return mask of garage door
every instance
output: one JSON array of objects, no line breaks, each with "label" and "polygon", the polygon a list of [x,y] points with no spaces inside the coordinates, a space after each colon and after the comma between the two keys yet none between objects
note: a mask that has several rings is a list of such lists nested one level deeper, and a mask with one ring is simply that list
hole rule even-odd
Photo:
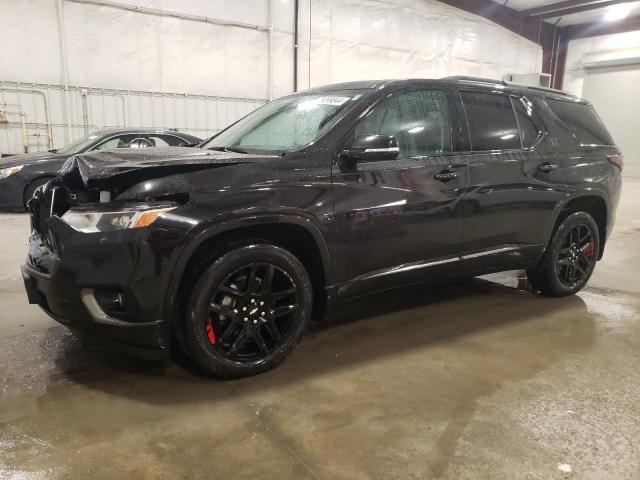
[{"label": "garage door", "polygon": [[624,176],[640,177],[640,64],[598,68],[590,68],[586,71],[583,96],[592,102],[607,126],[616,142],[622,148],[625,158]]}]

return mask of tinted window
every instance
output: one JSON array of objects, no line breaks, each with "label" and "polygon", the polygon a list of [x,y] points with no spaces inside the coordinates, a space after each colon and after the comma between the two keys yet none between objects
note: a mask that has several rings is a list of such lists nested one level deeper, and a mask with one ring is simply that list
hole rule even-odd
[{"label": "tinted window", "polygon": [[530,104],[525,105],[520,99],[511,97],[511,100],[516,116],[517,123],[520,134],[521,145],[525,148],[530,148],[536,141],[540,133],[539,129],[534,122],[532,116],[532,110]]},{"label": "tinted window", "polygon": [[511,149],[521,148],[520,140],[515,116],[508,96],[493,94],[466,92],[461,92],[470,132],[472,150],[477,151]]},{"label": "tinted window", "polygon": [[439,154],[450,150],[451,141],[449,115],[446,94],[442,91],[428,90],[420,90],[395,94],[381,102],[355,129],[354,135],[358,136],[378,134],[395,136],[399,144],[401,157],[423,156]]},{"label": "tinted window", "polygon": [[613,145],[614,142],[611,136],[591,105],[566,101],[547,99],[547,103],[556,114],[564,123],[566,127],[570,130],[580,144],[587,145]]}]

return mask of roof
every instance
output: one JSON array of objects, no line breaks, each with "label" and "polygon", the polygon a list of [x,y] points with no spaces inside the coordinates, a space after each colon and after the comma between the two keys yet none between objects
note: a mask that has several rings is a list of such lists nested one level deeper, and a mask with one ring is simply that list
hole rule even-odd
[{"label": "roof", "polygon": [[543,96],[549,96],[574,100],[581,100],[577,96],[565,91],[541,87],[531,86],[498,80],[479,77],[463,76],[451,76],[438,79],[426,79],[414,78],[360,81],[341,83],[315,87],[303,92],[310,93],[340,90],[361,89],[375,89],[383,87],[399,87],[414,84],[423,84],[472,85],[478,87],[497,87],[501,89],[507,89],[524,93],[535,94]]}]

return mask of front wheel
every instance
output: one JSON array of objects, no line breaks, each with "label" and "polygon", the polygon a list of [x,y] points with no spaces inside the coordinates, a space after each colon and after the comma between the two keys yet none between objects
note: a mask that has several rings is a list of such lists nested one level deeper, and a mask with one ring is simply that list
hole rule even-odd
[{"label": "front wheel", "polygon": [[282,248],[267,243],[245,243],[220,256],[204,273],[197,282],[189,301],[184,335],[185,345],[190,356],[205,371],[219,378],[236,378],[262,373],[282,363],[297,347],[311,317],[312,291],[310,279],[304,267],[296,257]]},{"label": "front wheel", "polygon": [[538,269],[527,271],[528,278],[532,286],[546,295],[559,297],[571,295],[579,291],[585,286],[593,271],[599,255],[600,245],[599,230],[593,218],[587,212],[576,212],[565,218],[556,230]]},{"label": "front wheel", "polygon": [[26,211],[28,202],[32,197],[36,190],[41,186],[47,183],[51,178],[40,178],[35,180],[28,184],[23,193],[23,204]]}]

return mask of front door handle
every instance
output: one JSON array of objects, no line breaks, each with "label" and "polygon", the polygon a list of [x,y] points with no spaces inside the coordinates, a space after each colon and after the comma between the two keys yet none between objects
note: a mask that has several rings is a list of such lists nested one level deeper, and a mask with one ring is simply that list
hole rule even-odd
[{"label": "front door handle", "polygon": [[434,175],[434,178],[437,180],[445,183],[455,179],[458,178],[458,174],[459,173],[446,170],[443,171]]},{"label": "front door handle", "polygon": [[553,171],[557,169],[557,165],[548,163],[544,163],[546,164],[539,165],[538,168],[540,170],[544,172],[549,172]]}]

